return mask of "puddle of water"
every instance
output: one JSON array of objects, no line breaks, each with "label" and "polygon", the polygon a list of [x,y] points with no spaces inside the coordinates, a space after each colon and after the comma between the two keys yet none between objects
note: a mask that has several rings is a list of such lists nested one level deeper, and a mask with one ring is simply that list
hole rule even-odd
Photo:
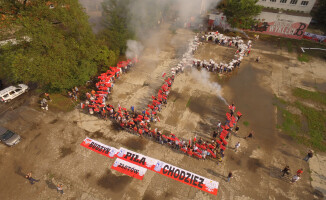
[{"label": "puddle of water", "polygon": [[129,138],[123,141],[122,144],[128,148],[129,148],[136,151],[143,150],[145,149],[147,144],[148,144],[148,140],[143,138],[137,137],[139,138],[137,138],[131,137],[133,138]]},{"label": "puddle of water", "polygon": [[247,163],[247,166],[250,171],[256,172],[258,168],[265,168],[264,164],[258,159],[254,158],[250,158]]},{"label": "puddle of water", "polygon": [[92,172],[88,172],[87,174],[86,172],[85,178],[88,179],[91,177],[92,177]]},{"label": "puddle of water", "polygon": [[109,136],[105,136],[103,132],[99,131],[95,131],[97,132],[94,132],[90,134],[90,138],[95,139],[105,139],[109,141],[110,141],[114,140],[110,137]]},{"label": "puddle of water", "polygon": [[58,122],[58,119],[56,119],[52,120],[51,122],[48,123],[53,124],[54,124]]},{"label": "puddle of water", "polygon": [[68,147],[70,148],[66,147],[61,147],[60,150],[60,155],[61,153],[60,158],[63,158],[72,153],[73,153],[73,152],[72,148]]},{"label": "puddle of water", "polygon": [[260,140],[260,146],[272,149],[277,141],[275,138],[275,130],[276,126],[274,117],[273,94],[266,89],[261,87],[257,79],[258,76],[265,76],[264,71],[253,68],[249,63],[242,66],[238,74],[233,76],[227,81],[221,85],[227,84],[231,89],[233,96],[232,102],[235,102],[236,110],[241,112],[243,116],[239,122],[240,130],[243,125],[243,121],[247,121],[250,123],[250,127],[255,133],[255,137]]},{"label": "puddle of water", "polygon": [[109,189],[114,192],[120,192],[130,184],[133,178],[125,175],[121,176],[114,175],[110,170],[107,170],[107,171],[103,176],[98,179],[97,184],[97,185],[102,187],[106,189]]}]

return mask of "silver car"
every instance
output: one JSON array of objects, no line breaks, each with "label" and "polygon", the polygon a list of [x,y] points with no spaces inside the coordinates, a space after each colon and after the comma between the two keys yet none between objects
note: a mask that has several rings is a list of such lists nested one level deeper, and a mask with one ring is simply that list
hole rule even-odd
[{"label": "silver car", "polygon": [[1,127],[0,128],[0,138],[1,142],[2,142],[7,145],[9,146],[13,146],[18,143],[20,142],[21,138],[19,135],[5,128]]}]

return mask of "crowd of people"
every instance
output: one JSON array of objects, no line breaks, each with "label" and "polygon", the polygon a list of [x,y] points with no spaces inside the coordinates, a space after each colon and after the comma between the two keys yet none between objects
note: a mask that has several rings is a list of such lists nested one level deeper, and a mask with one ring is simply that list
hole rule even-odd
[{"label": "crowd of people", "polygon": [[130,110],[119,105],[116,108],[112,105],[106,102],[107,97],[112,91],[115,80],[124,73],[128,72],[131,67],[137,62],[137,59],[129,60],[120,63],[115,67],[111,67],[107,72],[100,75],[96,84],[97,90],[86,94],[87,100],[82,106],[82,108],[87,107],[90,114],[96,114],[104,119],[110,119],[117,123],[123,129],[131,133],[146,137],[158,142],[159,143],[181,151],[188,155],[201,159],[205,159],[208,157],[216,158],[218,162],[222,162],[228,139],[231,133],[231,129],[236,126],[237,121],[241,118],[241,113],[239,112],[235,115],[235,108],[234,104],[229,106],[230,112],[226,114],[226,121],[224,125],[218,122],[210,141],[205,141],[201,138],[186,139],[178,138],[175,134],[171,133],[166,135],[156,128],[151,128],[151,123],[160,121],[158,114],[161,110],[163,106],[167,104],[169,94],[175,78],[178,74],[183,71],[185,67],[191,66],[193,61],[193,55],[197,48],[201,43],[199,37],[197,36],[190,42],[188,50],[183,56],[179,64],[175,67],[171,69],[170,76],[165,73],[162,76],[165,80],[155,96],[153,94],[150,105],[149,103],[144,111],[136,111],[134,106],[131,106]]},{"label": "crowd of people", "polygon": [[240,67],[240,64],[243,59],[244,56],[247,55],[249,56],[252,45],[252,41],[248,40],[247,44],[239,37],[232,37],[226,36],[217,32],[209,32],[208,34],[204,35],[201,36],[201,40],[212,41],[216,44],[232,47],[233,46],[237,48],[236,52],[235,53],[235,57],[231,62],[227,63],[221,63],[223,62],[217,63],[211,59],[209,61],[196,59],[193,60],[193,67],[197,67],[198,69],[203,68],[207,69],[209,71],[219,73],[227,73],[232,71],[238,67]]}]

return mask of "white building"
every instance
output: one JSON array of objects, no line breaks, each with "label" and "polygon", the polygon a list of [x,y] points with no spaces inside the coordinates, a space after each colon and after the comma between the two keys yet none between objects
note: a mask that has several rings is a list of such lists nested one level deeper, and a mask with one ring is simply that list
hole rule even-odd
[{"label": "white building", "polygon": [[259,0],[256,5],[260,5],[269,8],[283,9],[284,10],[298,11],[306,13],[310,13],[316,1],[317,0]]}]

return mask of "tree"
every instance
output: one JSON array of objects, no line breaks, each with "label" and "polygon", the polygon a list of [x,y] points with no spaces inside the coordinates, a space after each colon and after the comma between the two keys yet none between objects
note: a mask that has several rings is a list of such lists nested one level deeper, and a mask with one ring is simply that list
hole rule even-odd
[{"label": "tree", "polygon": [[326,0],[320,0],[318,3],[318,10],[317,8],[316,12],[312,13],[314,17],[317,21],[321,30],[325,32],[323,33],[326,33]]},{"label": "tree", "polygon": [[257,0],[227,0],[225,8],[223,10],[229,24],[234,28],[238,28],[247,29],[251,27],[255,22],[254,18],[253,17],[258,15],[261,11],[262,7],[255,4],[259,1]]},{"label": "tree", "polygon": [[129,0],[106,0],[102,3],[103,13],[103,24],[104,28],[102,32],[99,33],[101,39],[103,39],[108,47],[115,52],[118,52],[120,54],[124,54],[126,50],[126,44],[128,39],[133,38],[133,34],[128,27],[129,19],[129,12],[128,10]]},{"label": "tree", "polygon": [[[1,10],[14,18],[14,23],[6,23],[8,30],[14,30],[11,36],[21,42],[15,45],[10,44],[0,47],[0,78],[5,79],[9,82],[33,82],[51,91],[59,91],[72,88],[73,86],[84,84],[92,76],[96,73],[98,64],[108,64],[103,59],[99,59],[103,54],[102,50],[103,46],[98,43],[89,25],[87,16],[78,2],[78,0],[60,0],[52,1],[54,8],[51,9],[45,1],[41,0],[28,1],[12,0],[7,0],[3,2],[5,9]],[[32,39],[26,42],[23,38],[27,36]]]}]

